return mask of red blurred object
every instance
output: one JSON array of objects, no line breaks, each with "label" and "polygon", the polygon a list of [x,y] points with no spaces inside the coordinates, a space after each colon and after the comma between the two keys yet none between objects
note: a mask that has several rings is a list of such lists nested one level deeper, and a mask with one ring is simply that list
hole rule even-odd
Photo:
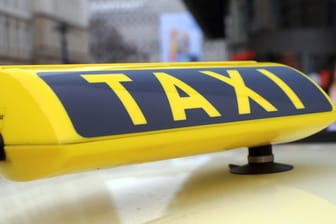
[{"label": "red blurred object", "polygon": [[330,75],[331,75],[329,71],[327,70],[322,70],[320,73],[320,83],[321,87],[325,90],[327,89],[329,85]]},{"label": "red blurred object", "polygon": [[250,50],[249,51],[245,51],[234,54],[230,57],[230,60],[254,60],[256,57],[256,53],[254,51]]}]

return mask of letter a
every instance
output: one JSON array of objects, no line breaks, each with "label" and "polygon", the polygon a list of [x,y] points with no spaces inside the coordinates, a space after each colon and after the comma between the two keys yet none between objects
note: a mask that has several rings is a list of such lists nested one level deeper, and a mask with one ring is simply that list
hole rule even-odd
[{"label": "letter a", "polygon": [[[190,109],[194,109],[201,108],[207,113],[209,117],[217,117],[222,116],[213,105],[209,101],[193,88],[184,82],[166,73],[162,72],[156,72],[154,74],[161,84],[165,92],[169,102],[171,108],[172,114],[174,121],[179,121],[187,119],[185,110]],[[189,96],[180,97],[178,90],[179,89]]]}]

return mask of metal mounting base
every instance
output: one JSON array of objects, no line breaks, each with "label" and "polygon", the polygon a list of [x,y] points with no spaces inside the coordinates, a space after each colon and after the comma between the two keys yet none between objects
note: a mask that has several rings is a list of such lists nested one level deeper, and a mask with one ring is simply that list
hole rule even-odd
[{"label": "metal mounting base", "polygon": [[274,162],[274,157],[272,151],[272,145],[265,145],[267,146],[253,147],[249,148],[248,163],[248,164],[242,166],[230,164],[229,166],[231,173],[236,174],[266,174],[280,172],[288,171],[294,168],[292,167],[294,166],[290,165],[277,163]]}]

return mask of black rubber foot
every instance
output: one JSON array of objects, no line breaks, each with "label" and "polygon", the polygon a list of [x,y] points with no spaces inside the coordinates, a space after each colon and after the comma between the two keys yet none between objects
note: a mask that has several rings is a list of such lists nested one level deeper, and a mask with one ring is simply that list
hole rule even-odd
[{"label": "black rubber foot", "polygon": [[293,166],[285,164],[283,164],[271,162],[272,163],[255,164],[251,163],[241,166],[230,164],[229,166],[231,173],[236,174],[265,174],[281,172],[288,171],[294,168],[293,167]]},{"label": "black rubber foot", "polygon": [[0,135],[0,161],[7,159],[6,158],[5,152],[4,149],[4,143],[1,133]]},{"label": "black rubber foot", "polygon": [[230,164],[229,166],[231,173],[236,174],[246,174],[244,175],[253,174],[265,174],[281,172],[288,171],[294,168],[293,167],[292,165],[282,164],[273,162],[272,145],[268,145],[266,146],[255,147],[249,148],[248,164],[241,166]]}]

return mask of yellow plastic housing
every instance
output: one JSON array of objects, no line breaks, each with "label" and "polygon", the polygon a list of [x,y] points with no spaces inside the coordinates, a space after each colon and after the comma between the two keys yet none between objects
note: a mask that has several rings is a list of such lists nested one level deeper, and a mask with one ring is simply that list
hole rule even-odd
[{"label": "yellow plastic housing", "polygon": [[[17,66],[4,66],[0,68],[0,131],[4,144],[5,160],[0,161],[0,173],[8,179],[22,181],[93,169],[179,157],[230,149],[288,142],[300,139],[320,131],[336,120],[336,113],[334,105],[320,87],[302,73],[282,65],[271,63],[243,62],[199,62],[195,63],[148,63],[126,64],[70,65]],[[89,103],[85,105],[86,99],[94,98],[98,105],[108,102],[108,98],[90,95],[90,90],[106,92],[110,90],[118,112],[106,114],[105,107],[95,108]],[[275,72],[288,70],[304,81],[310,88],[302,88],[300,83],[290,84]],[[300,95],[301,88],[323,97],[325,109],[320,109],[314,99],[303,99]],[[92,121],[91,127],[98,130],[97,134],[90,130],[90,125],[81,128],[83,122],[90,124],[87,118],[76,118],[76,114],[96,108],[99,114],[90,114]],[[101,135],[98,128],[109,125],[94,120],[105,116],[118,121],[110,134],[102,129]],[[271,83],[275,88],[264,89],[267,87],[253,82],[253,77],[246,73],[253,71],[262,81]],[[287,103],[275,104],[271,91],[278,91],[274,97],[287,99]],[[68,98],[81,100],[80,108],[72,105]],[[318,111],[302,112],[310,103]],[[77,88],[83,88],[84,94],[76,94]],[[71,85],[78,79],[82,79],[78,86]],[[226,110],[231,112],[231,118],[226,118]],[[225,100],[235,102],[226,107]],[[221,99],[221,89],[227,91]],[[293,108],[287,113],[283,108]],[[122,120],[129,119],[123,126]],[[150,113],[153,108],[158,113]],[[163,105],[157,105],[161,100]]]}]

